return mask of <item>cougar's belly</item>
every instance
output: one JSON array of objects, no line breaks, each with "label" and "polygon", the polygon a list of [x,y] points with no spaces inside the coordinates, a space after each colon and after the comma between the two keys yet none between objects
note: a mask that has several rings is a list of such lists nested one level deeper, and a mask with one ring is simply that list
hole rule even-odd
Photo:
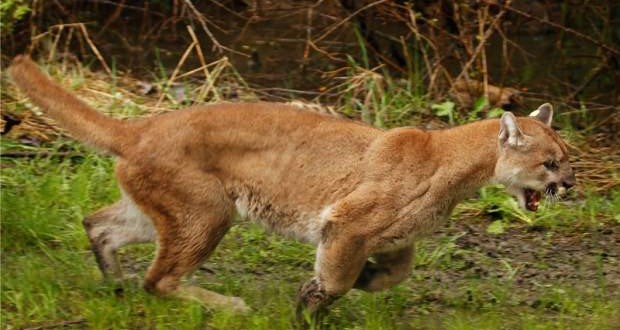
[{"label": "cougar's belly", "polygon": [[318,244],[321,238],[321,233],[326,219],[331,207],[329,206],[319,207],[315,209],[303,209],[295,205],[288,205],[255,193],[248,189],[243,189],[246,191],[236,192],[234,200],[237,213],[242,217],[252,220],[260,224],[269,231],[282,235],[286,237],[312,244]]}]

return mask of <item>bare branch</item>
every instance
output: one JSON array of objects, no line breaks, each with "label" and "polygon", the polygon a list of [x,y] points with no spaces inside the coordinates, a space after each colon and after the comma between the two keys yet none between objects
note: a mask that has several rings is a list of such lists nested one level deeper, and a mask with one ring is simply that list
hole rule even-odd
[{"label": "bare branch", "polygon": [[538,22],[561,30],[574,35],[580,38],[588,41],[613,54],[616,56],[620,56],[620,50],[618,50],[609,45],[606,44],[587,35],[570,28],[554,22],[552,22],[546,19],[537,17],[523,11],[513,8],[509,4],[505,5],[499,4],[495,1],[491,0],[481,0],[485,3],[499,6],[503,9],[510,11],[527,18],[534,20]]}]

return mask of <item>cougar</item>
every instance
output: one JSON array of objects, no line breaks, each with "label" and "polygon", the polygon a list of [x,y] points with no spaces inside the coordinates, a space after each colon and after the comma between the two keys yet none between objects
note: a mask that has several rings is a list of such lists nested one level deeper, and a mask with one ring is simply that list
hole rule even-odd
[{"label": "cougar", "polygon": [[236,213],[260,223],[271,231],[316,245],[315,275],[301,286],[298,296],[298,310],[316,313],[353,288],[374,291],[390,288],[408,277],[414,252],[413,241],[430,233],[447,219],[457,203],[487,183],[503,184],[523,209],[536,212],[542,195],[562,195],[577,182],[568,160],[567,146],[551,127],[553,112],[551,104],[545,103],[527,117],[516,117],[508,111],[498,119],[488,119],[444,130],[426,131],[411,127],[382,130],[355,121],[298,109],[293,106],[267,102],[202,105],[145,118],[119,120],[101,114],[51,80],[27,56],[17,56],[11,65],[10,72],[19,89],[75,138],[116,157],[116,177],[123,196],[119,201],[86,217],[83,222],[99,267],[106,277],[119,280],[123,275],[115,252],[124,245],[153,241],[157,243],[157,253],[144,278],[143,286],[149,292],[197,300],[207,306],[249,310],[242,299],[218,294],[196,286],[181,284],[180,279],[200,266],[215,248],[231,226],[231,219]]}]

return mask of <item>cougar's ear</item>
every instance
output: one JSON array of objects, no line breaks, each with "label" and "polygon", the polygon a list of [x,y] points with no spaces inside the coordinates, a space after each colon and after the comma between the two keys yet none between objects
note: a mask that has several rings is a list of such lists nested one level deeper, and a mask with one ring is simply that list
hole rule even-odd
[{"label": "cougar's ear", "polygon": [[548,103],[544,103],[536,110],[529,114],[530,117],[534,117],[536,118],[545,124],[549,126],[551,125],[553,114],[553,109],[552,105]]},{"label": "cougar's ear", "polygon": [[521,144],[523,140],[523,134],[520,129],[517,123],[516,117],[510,112],[505,112],[500,119],[500,124],[499,139],[500,145],[504,146],[508,146],[515,147]]}]

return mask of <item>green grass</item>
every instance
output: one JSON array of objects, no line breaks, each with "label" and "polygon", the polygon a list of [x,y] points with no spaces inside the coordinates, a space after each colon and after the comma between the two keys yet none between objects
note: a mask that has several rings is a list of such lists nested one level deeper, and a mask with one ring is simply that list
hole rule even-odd
[{"label": "green grass", "polygon": [[[301,283],[312,276],[314,248],[270,235],[254,224],[239,219],[207,263],[186,281],[218,292],[243,297],[254,311],[242,316],[223,311],[209,311],[195,303],[149,295],[143,291],[138,281],[125,283],[122,294],[117,293],[114,286],[103,282],[81,224],[82,217],[120,197],[113,174],[113,160],[66,140],[39,147],[26,146],[3,138],[2,149],[54,153],[61,150],[79,155],[75,157],[2,158],[1,193],[1,328],[13,329],[73,321],[75,329],[292,329],[295,293]],[[515,276],[523,272],[523,262],[515,256],[490,257],[483,250],[464,246],[461,241],[469,236],[455,225],[461,222],[482,222],[484,226],[495,224],[488,236],[509,238],[511,231],[539,227],[542,244],[553,245],[556,235],[588,234],[602,227],[619,225],[620,191],[599,194],[586,186],[584,198],[572,205],[555,204],[542,208],[535,216],[519,210],[511,197],[496,186],[482,189],[479,198],[461,204],[452,218],[450,230],[417,244],[414,269],[409,279],[391,290],[374,294],[352,291],[334,304],[321,327],[330,329],[619,329],[620,297],[602,275],[591,283],[549,281],[529,287],[517,283]],[[354,67],[351,80],[343,85],[339,110],[378,126],[390,127],[415,123],[433,112],[413,84],[399,83]],[[143,275],[154,254],[153,244],[123,248],[120,253],[125,272]],[[114,110],[117,115],[128,116],[144,113],[144,105],[119,99],[102,99],[101,109]],[[77,88],[89,82],[81,72],[74,72],[70,85]],[[602,269],[608,261],[602,257],[594,266]],[[547,267],[544,261],[539,261],[539,269]]]},{"label": "green grass", "polygon": [[[2,160],[2,325],[5,329],[75,320],[83,320],[76,328],[109,329],[203,329],[291,329],[295,292],[303,280],[311,276],[314,250],[310,247],[267,234],[259,227],[241,221],[229,233],[207,265],[210,271],[200,270],[189,280],[206,288],[243,297],[255,311],[242,317],[222,311],[207,311],[195,303],[152,296],[145,293],[137,282],[126,283],[122,296],[115,294],[114,287],[103,283],[81,226],[81,218],[98,208],[115,200],[119,195],[112,173],[112,160],[78,148],[84,157],[61,160],[54,158]],[[419,274],[453,271],[461,267],[460,256],[473,252],[460,249],[455,243],[461,234],[419,243],[414,274],[405,283],[391,290],[376,294],[352,292],[334,304],[332,312],[323,324],[326,329],[612,329],[620,323],[615,312],[620,308],[619,301],[608,300],[603,292],[581,292],[578,287],[551,286],[539,292],[536,304],[522,306],[520,295],[513,290],[510,275],[504,278],[477,276],[455,284],[443,283],[439,277],[427,278]],[[143,274],[153,254],[153,245],[125,248],[121,255],[127,270]],[[493,259],[483,259],[489,263],[502,263]],[[545,212],[569,212],[551,209]]]}]

